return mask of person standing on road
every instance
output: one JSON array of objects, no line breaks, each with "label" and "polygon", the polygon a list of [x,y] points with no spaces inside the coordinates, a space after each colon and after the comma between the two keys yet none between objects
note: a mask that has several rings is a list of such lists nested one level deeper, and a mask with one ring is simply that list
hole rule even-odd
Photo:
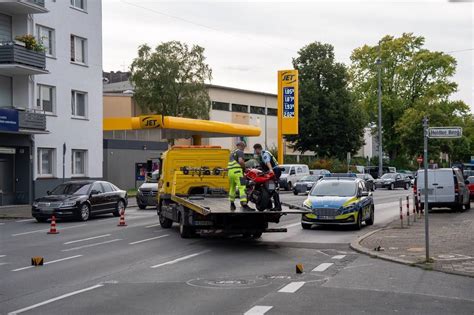
[{"label": "person standing on road", "polygon": [[[255,155],[257,156],[257,160],[260,166],[264,172],[274,173],[277,185],[281,174],[281,170],[275,157],[268,151],[263,149],[262,144],[257,143],[253,146]],[[281,211],[281,203],[279,198],[279,194],[276,190],[273,195],[274,202],[274,206],[273,211]]]},{"label": "person standing on road", "polygon": [[229,159],[228,168],[228,174],[230,186],[229,191],[230,210],[237,210],[234,202],[236,197],[236,190],[239,190],[240,203],[243,210],[254,210],[248,206],[247,202],[247,198],[245,190],[244,177],[245,164],[244,155],[244,150],[246,146],[246,143],[240,140],[236,145],[237,148],[231,152]]}]

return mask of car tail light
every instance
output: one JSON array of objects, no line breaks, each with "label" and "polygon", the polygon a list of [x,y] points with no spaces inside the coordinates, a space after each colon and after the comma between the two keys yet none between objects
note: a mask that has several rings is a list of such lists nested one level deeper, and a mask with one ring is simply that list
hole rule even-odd
[{"label": "car tail light", "polygon": [[455,185],[455,193],[458,194],[459,192],[459,185],[458,181],[456,177],[454,177]]},{"label": "car tail light", "polygon": [[417,189],[416,182],[413,186],[413,193],[416,194],[417,193]]}]

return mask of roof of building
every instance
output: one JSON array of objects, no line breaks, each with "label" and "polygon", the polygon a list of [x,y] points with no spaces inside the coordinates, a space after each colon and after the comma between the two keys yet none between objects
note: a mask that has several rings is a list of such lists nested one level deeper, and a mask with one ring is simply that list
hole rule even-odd
[{"label": "roof of building", "polygon": [[[133,91],[134,88],[131,82],[127,80],[127,81],[116,82],[112,83],[103,83],[103,94],[118,93],[122,93],[125,91]],[[238,88],[219,85],[210,84],[206,84],[206,87],[209,88],[220,89],[232,91],[262,95],[266,96],[277,97],[276,94],[258,91],[244,89]]]}]

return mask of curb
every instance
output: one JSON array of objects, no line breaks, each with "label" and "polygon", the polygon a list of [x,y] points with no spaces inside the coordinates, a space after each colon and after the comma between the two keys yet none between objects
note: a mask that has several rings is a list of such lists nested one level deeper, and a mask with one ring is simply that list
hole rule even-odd
[{"label": "curb", "polygon": [[365,254],[373,258],[378,258],[389,261],[412,266],[417,266],[418,264],[414,262],[400,258],[395,257],[371,250],[360,245],[360,243],[366,238],[376,233],[386,229],[387,228],[380,228],[375,230],[361,236],[354,240],[350,244],[350,248],[360,253]]}]

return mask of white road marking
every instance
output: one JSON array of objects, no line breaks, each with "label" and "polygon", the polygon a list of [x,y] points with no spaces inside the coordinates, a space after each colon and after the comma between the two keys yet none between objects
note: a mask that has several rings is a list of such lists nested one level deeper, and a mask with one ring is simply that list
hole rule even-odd
[{"label": "white road marking", "polygon": [[[40,229],[42,230],[37,230],[25,232],[13,234],[10,236],[17,236],[30,234],[42,232],[46,232],[50,230],[48,229]],[[79,227],[83,227],[87,225],[85,224],[81,224],[79,225],[70,226],[64,227],[57,227],[57,229],[58,231],[75,228]]]},{"label": "white road marking", "polygon": [[145,226],[145,228],[150,228],[158,226],[160,226],[160,224],[155,224],[151,225]]},{"label": "white road marking", "polygon": [[314,268],[312,271],[317,272],[322,272],[329,268],[329,267],[333,265],[333,263],[321,263],[321,264]]},{"label": "white road marking", "polygon": [[27,222],[36,221],[36,219],[25,219],[21,220],[15,221],[16,223]]},{"label": "white road marking", "polygon": [[0,225],[4,225],[6,223],[0,223]]},{"label": "white road marking", "polygon": [[162,266],[174,264],[197,256],[208,252],[211,250],[205,250],[203,251],[185,256],[166,262],[149,267],[152,268],[157,268]]},{"label": "white road marking", "polygon": [[0,258],[2,258],[6,256],[7,255],[0,255]]},{"label": "white road marking", "polygon": [[66,252],[81,249],[86,248],[93,247],[97,246],[114,242],[122,240],[123,239],[114,239],[110,240],[102,242],[89,244],[81,246],[70,248],[62,250],[64,252]]},{"label": "white road marking", "polygon": [[107,237],[111,235],[112,234],[104,234],[106,235],[101,235],[87,238],[83,239],[77,240],[66,242],[63,244],[66,245],[71,244],[84,241],[100,238]]},{"label": "white road marking", "polygon": [[331,258],[334,259],[340,260],[344,258],[345,257],[347,256],[345,255],[336,255]]},{"label": "white road marking", "polygon": [[36,308],[56,301],[72,296],[85,292],[93,290],[99,288],[103,286],[103,284],[98,284],[87,288],[75,291],[53,298],[33,305],[14,311],[8,313],[8,315],[13,315],[22,313]]},{"label": "white road marking", "polygon": [[244,315],[262,315],[269,311],[269,310],[273,308],[273,306],[260,306],[258,305],[251,308],[251,309],[244,313]]},{"label": "white road marking", "polygon": [[145,239],[142,240],[129,243],[131,245],[137,244],[148,241],[157,239],[169,236],[170,235],[167,234],[163,235],[151,238]]},{"label": "white road marking", "polygon": [[[54,263],[59,262],[76,258],[81,257],[83,256],[81,255],[74,255],[76,256],[72,256],[59,259],[51,261],[45,262],[44,261],[44,265],[46,265]],[[28,266],[26,267],[18,268],[10,271],[14,272],[29,269],[37,267],[35,266]]]},{"label": "white road marking", "polygon": [[279,290],[278,292],[289,293],[294,293],[304,285],[306,283],[303,281],[299,282],[292,282],[288,284],[284,287]]},{"label": "white road marking", "polygon": [[284,228],[289,228],[301,225],[301,222],[297,222],[297,223],[290,224],[285,226],[282,227]]}]

